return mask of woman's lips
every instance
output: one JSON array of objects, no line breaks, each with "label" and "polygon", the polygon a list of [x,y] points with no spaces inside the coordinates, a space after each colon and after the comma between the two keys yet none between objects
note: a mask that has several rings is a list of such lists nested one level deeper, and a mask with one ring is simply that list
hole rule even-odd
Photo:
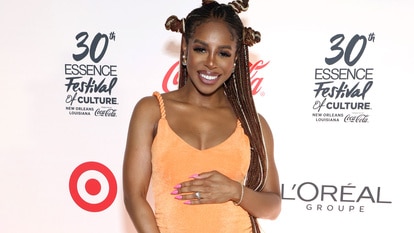
[{"label": "woman's lips", "polygon": [[207,80],[212,81],[218,78],[218,75],[212,75],[200,73],[200,77]]}]

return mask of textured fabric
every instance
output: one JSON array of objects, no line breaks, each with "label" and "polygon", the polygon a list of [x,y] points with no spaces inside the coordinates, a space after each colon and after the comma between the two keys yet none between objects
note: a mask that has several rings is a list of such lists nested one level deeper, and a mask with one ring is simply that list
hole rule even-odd
[{"label": "textured fabric", "polygon": [[155,209],[155,214],[158,226],[162,233],[238,233],[251,232],[251,225],[248,213],[239,206],[235,206],[232,202],[228,202],[221,204],[187,205],[180,200],[175,199],[170,193],[174,190],[174,186],[185,180],[189,180],[191,175],[207,171],[216,170],[233,179],[242,182],[247,172],[250,161],[250,152],[249,139],[244,133],[243,129],[239,121],[233,134],[220,144],[204,150],[200,150],[188,144],[173,131],[168,124],[163,101],[161,96],[158,92],[154,92],[160,103],[161,118],[158,123],[157,133],[152,146],[152,188],[154,193]]}]

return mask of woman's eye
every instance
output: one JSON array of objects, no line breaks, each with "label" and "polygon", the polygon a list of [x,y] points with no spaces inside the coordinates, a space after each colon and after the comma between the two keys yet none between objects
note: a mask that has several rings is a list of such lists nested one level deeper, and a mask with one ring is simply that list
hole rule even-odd
[{"label": "woman's eye", "polygon": [[206,50],[205,49],[200,47],[196,47],[195,49],[194,47],[194,51],[200,53],[204,53]]},{"label": "woman's eye", "polygon": [[231,54],[228,52],[220,52],[220,55],[224,57],[231,57]]}]

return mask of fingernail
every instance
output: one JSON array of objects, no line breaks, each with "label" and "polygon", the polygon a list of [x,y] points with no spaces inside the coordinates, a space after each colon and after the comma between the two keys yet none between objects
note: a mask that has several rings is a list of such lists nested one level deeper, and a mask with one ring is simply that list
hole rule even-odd
[{"label": "fingernail", "polygon": [[175,199],[177,199],[181,200],[182,198],[182,196],[181,195],[177,195],[176,197],[175,195]]},{"label": "fingernail", "polygon": [[178,190],[175,190],[170,193],[174,195],[177,194],[178,194]]},{"label": "fingernail", "polygon": [[189,177],[191,178],[199,178],[199,174],[194,174]]},{"label": "fingernail", "polygon": [[188,200],[182,203],[186,204],[191,204],[191,202],[192,201]]},{"label": "fingernail", "polygon": [[181,184],[176,184],[178,185],[174,186],[174,188],[181,188]]}]

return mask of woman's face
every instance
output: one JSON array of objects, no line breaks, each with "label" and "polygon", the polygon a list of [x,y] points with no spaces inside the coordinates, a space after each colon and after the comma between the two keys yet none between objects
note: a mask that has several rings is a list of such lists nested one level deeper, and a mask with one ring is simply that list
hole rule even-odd
[{"label": "woman's face", "polygon": [[189,39],[188,44],[184,48],[184,53],[187,58],[187,70],[189,78],[198,91],[206,95],[211,94],[221,87],[224,82],[230,77],[234,69],[235,58],[236,54],[236,38],[231,33],[227,25],[221,21],[210,21],[200,25],[196,28],[192,38]]}]

